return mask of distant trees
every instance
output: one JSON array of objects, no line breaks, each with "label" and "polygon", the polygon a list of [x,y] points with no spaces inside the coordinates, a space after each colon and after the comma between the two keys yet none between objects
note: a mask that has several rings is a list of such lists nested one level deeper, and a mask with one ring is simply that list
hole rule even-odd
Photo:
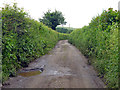
[{"label": "distant trees", "polygon": [[38,20],[41,22],[54,30],[56,30],[57,25],[59,25],[64,24],[64,25],[68,22],[66,22],[64,17],[63,16],[62,12],[56,10],[53,12],[50,11],[52,10],[48,10],[45,14],[44,12],[44,16]]},{"label": "distant trees", "polygon": [[74,29],[75,28],[63,27],[57,27],[56,30],[57,32],[64,33],[68,33],[68,34],[72,32]]}]

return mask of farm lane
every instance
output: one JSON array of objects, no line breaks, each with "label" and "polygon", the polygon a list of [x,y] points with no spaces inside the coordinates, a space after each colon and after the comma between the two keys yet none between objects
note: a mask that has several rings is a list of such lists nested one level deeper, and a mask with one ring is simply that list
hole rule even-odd
[{"label": "farm lane", "polygon": [[[22,76],[20,73],[17,77],[13,77],[9,79],[9,80],[5,82],[9,84],[3,86],[3,87],[8,88],[104,88],[105,86],[101,79],[98,76],[97,78],[97,74],[93,68],[93,67],[87,64],[88,63],[87,60],[81,53],[77,48],[69,43],[68,44],[68,40],[62,40],[58,42],[54,49],[47,54],[37,59],[31,63],[29,65],[26,69],[30,69],[39,68],[43,65],[44,65],[42,73],[34,74],[26,76]],[[30,74],[29,72],[28,74]]]}]

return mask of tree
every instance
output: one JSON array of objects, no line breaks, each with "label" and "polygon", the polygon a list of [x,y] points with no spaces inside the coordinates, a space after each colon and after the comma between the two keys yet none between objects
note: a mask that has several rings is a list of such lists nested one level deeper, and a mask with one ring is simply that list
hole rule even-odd
[{"label": "tree", "polygon": [[40,17],[39,21],[46,25],[54,30],[56,29],[57,25],[59,25],[64,24],[64,25],[68,22],[66,22],[64,17],[63,16],[62,12],[56,10],[53,12],[50,11],[52,10],[48,10],[45,14],[44,12],[44,17],[43,15],[42,20]]}]

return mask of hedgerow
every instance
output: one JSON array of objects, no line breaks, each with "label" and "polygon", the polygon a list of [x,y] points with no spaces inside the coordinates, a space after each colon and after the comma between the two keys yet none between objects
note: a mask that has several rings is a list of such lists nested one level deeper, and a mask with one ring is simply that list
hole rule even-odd
[{"label": "hedgerow", "polygon": [[89,58],[88,62],[90,63],[88,64],[93,64],[94,68],[98,70],[100,78],[101,77],[103,77],[106,85],[111,88],[117,88],[119,86],[118,83],[118,60],[119,56],[118,51],[118,24],[120,23],[118,17],[119,15],[117,10],[113,11],[112,7],[111,9],[110,7],[107,12],[105,9],[102,14],[97,16],[92,19],[88,26],[84,26],[83,28],[75,30],[71,33],[69,38],[69,42],[73,44],[78,48],[79,48],[84,55]]},{"label": "hedgerow", "polygon": [[29,13],[24,12],[24,9],[18,8],[15,2],[13,6],[7,5],[5,5],[0,12],[1,14],[2,12],[2,76],[3,82],[8,79],[8,77],[17,75],[16,74],[17,70],[23,67],[27,67],[30,62],[34,60],[34,59],[39,57],[45,54],[54,47],[56,43],[57,43],[59,39],[58,36],[58,32],[55,31],[51,29],[39,22],[33,19],[32,20],[28,14]]},{"label": "hedgerow", "polygon": [[59,40],[67,40],[69,36],[69,34],[59,33],[58,32],[58,36]]}]

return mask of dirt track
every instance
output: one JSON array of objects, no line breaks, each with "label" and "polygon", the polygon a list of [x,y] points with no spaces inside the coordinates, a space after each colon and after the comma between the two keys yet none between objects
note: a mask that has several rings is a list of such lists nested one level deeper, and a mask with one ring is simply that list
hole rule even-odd
[{"label": "dirt track", "polygon": [[45,65],[44,70],[41,74],[36,75],[28,77],[19,76],[19,74],[17,77],[9,78],[11,79],[6,82],[10,84],[11,85],[6,85],[3,87],[16,88],[104,88],[105,86],[103,82],[102,82],[100,78],[98,78],[96,73],[92,67],[93,66],[87,65],[87,60],[81,53],[77,48],[70,44],[69,44],[67,40],[61,40],[63,41],[59,41],[53,50],[47,55],[45,55],[31,63],[27,69],[37,68],[41,66],[41,65]]}]

